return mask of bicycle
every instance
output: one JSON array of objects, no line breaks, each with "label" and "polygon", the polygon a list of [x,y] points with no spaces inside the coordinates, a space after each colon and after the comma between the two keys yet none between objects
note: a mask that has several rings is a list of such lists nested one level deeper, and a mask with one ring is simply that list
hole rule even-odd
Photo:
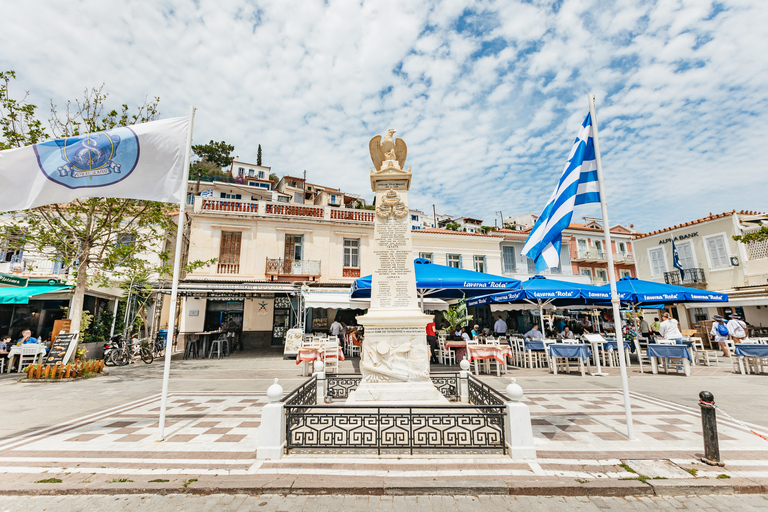
[{"label": "bicycle", "polygon": [[117,342],[117,346],[112,349],[109,354],[109,363],[120,366],[128,365],[135,357],[139,357],[145,364],[149,364],[153,362],[154,357],[151,350],[145,344],[146,339],[140,340],[133,338],[130,345],[126,343],[120,338]]}]

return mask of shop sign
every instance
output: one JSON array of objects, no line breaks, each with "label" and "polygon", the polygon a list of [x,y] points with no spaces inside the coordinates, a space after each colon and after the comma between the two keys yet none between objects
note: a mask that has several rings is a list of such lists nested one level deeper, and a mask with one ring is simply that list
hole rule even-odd
[{"label": "shop sign", "polygon": [[10,275],[4,273],[0,273],[0,284],[3,285],[17,287],[26,287],[28,284],[28,280],[29,279]]},{"label": "shop sign", "polygon": [[59,333],[54,342],[52,343],[51,348],[44,360],[44,364],[66,364],[72,354],[76,345],[77,333]]},{"label": "shop sign", "polygon": [[683,234],[678,236],[666,238],[659,241],[659,244],[663,244],[672,242],[673,241],[684,240],[689,238],[698,237],[698,232],[693,232],[691,233]]}]

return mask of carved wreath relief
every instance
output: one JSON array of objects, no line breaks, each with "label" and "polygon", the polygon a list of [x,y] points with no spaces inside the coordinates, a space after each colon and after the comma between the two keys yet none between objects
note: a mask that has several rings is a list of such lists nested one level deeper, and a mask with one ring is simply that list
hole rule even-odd
[{"label": "carved wreath relief", "polygon": [[400,194],[391,188],[383,197],[380,203],[376,208],[376,214],[379,218],[386,219],[391,218],[389,217],[402,218],[409,214],[408,206],[402,201]]}]

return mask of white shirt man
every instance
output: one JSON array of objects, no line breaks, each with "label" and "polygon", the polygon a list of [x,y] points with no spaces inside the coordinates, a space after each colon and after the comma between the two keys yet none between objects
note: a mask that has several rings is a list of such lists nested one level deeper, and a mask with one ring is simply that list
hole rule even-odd
[{"label": "white shirt man", "polygon": [[561,334],[560,333],[561,338],[566,339],[574,339],[573,331],[572,333],[569,328],[566,326]]},{"label": "white shirt man", "polygon": [[526,338],[535,339],[541,339],[543,338],[542,334],[538,329],[536,325],[534,325],[531,330],[530,330],[524,334],[525,339]]},{"label": "white shirt man", "polygon": [[336,320],[332,323],[332,324],[330,328],[330,334],[337,337],[341,332],[342,328],[341,323]]},{"label": "white shirt man", "polygon": [[677,320],[671,317],[669,314],[665,313],[663,316],[664,320],[660,326],[660,334],[663,339],[673,339],[677,340],[682,339],[683,336],[679,329]]},{"label": "white shirt man", "polygon": [[731,315],[727,325],[728,330],[731,336],[735,343],[739,343],[745,338],[747,337],[746,330],[746,324],[740,320],[740,315]]},{"label": "white shirt man", "polygon": [[506,333],[508,329],[508,327],[505,321],[499,316],[497,321],[494,325],[494,332],[497,336],[506,335]]}]

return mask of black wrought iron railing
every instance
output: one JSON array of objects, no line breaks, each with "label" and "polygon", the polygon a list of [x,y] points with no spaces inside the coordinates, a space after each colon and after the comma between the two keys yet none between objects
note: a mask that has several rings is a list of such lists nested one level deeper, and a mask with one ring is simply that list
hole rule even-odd
[{"label": "black wrought iron railing", "polygon": [[682,271],[676,269],[673,271],[664,273],[665,284],[681,285],[700,284],[706,284],[706,277],[702,268],[689,268]]},{"label": "black wrought iron railing", "polygon": [[[470,404],[423,405],[381,406],[340,404],[316,405],[317,380],[313,378],[292,392],[284,399],[286,414],[286,450],[306,449],[315,450],[374,450],[379,454],[384,450],[434,450],[438,449],[492,451],[506,452],[504,408],[505,397],[477,379],[469,377]],[[363,376],[355,374],[328,374],[326,396],[332,399],[344,399],[360,384]],[[459,394],[460,379],[458,373],[432,374],[432,380],[444,396],[455,399]]]}]

